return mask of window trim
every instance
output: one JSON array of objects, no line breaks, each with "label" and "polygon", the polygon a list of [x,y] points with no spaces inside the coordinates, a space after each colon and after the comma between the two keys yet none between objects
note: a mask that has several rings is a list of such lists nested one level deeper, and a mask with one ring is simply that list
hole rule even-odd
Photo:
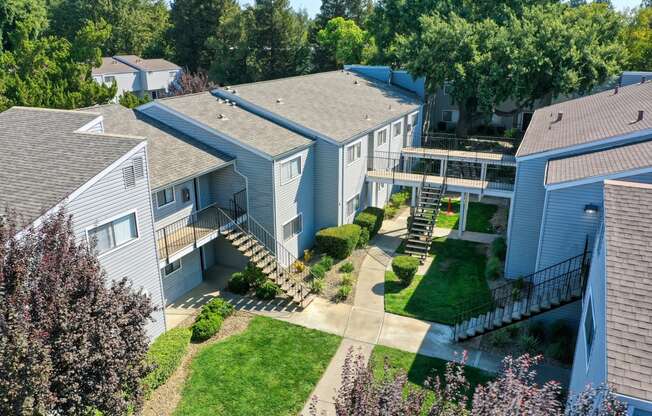
[{"label": "window trim", "polygon": [[[450,109],[443,109],[441,113],[441,121],[447,123],[457,123],[457,121],[455,121],[455,113],[459,111],[458,110]],[[450,121],[446,121],[444,118],[444,113],[447,113],[445,112],[450,112],[451,116],[451,120]],[[459,112],[458,114],[458,121],[459,119]]]},{"label": "window trim", "polygon": [[[582,322],[582,329],[584,336],[584,342],[586,361],[586,372],[588,373],[591,356],[594,345],[597,330],[595,316],[595,308],[593,300],[592,291],[589,287],[588,293],[587,308],[586,313]],[[590,312],[592,319],[592,328],[593,336],[591,340],[590,346],[588,346],[588,338],[586,332],[586,318]]]},{"label": "window trim", "polygon": [[348,149],[357,146],[361,147],[360,148],[360,155],[355,159],[351,161],[346,160],[346,166],[349,166],[357,162],[362,159],[362,140],[359,140],[355,142],[347,145],[344,149],[344,155],[345,159],[348,159]]},{"label": "window trim", "polygon": [[[182,269],[183,267],[183,263],[181,258],[167,264],[162,268],[163,272],[163,277],[166,278],[176,273]],[[175,263],[175,262],[179,262],[179,267],[170,273],[166,273],[165,268],[169,265]]]},{"label": "window trim", "polygon": [[[346,201],[345,207],[346,213],[346,218],[348,218],[355,215],[359,210],[361,205],[361,193],[359,193],[354,195]],[[354,208],[352,213],[348,213],[348,208],[349,202],[350,202],[356,198],[358,198],[358,204],[357,208]]]},{"label": "window trim", "polygon": [[[379,129],[375,131],[374,138],[375,145],[374,148],[378,148],[388,143],[388,137],[390,133],[389,130],[390,130],[390,126],[386,126],[384,127]],[[378,140],[381,132],[385,132],[385,139],[384,143],[380,144],[379,144]]]},{"label": "window trim", "polygon": [[418,123],[419,113],[420,112],[414,112],[407,115],[407,128],[410,129],[406,132],[409,134],[412,133],[414,129],[416,124]]},{"label": "window trim", "polygon": [[[155,197],[156,201],[157,209],[161,209],[170,205],[176,202],[176,189],[175,185],[173,185],[160,189],[155,192]],[[166,192],[164,191],[170,188],[172,188],[172,200],[162,205],[159,205],[158,193],[162,192]]]},{"label": "window trim", "polygon": [[[283,241],[286,242],[298,237],[299,236],[303,233],[304,227],[303,217],[302,212],[300,213],[289,220],[282,224],[281,231],[283,234]],[[286,239],[284,234],[284,230],[285,226],[292,222],[296,220],[298,218],[300,218],[301,230],[299,233],[294,234],[290,237]]]},{"label": "window trim", "polygon": [[[111,84],[114,82],[116,82],[117,85],[117,81],[115,75],[103,75],[102,78],[103,83],[107,83]],[[111,81],[107,81],[107,78],[112,78],[112,80]]]},{"label": "window trim", "polygon": [[139,240],[140,240],[141,236],[140,227],[137,208],[132,210],[126,211],[102,221],[86,227],[85,230],[86,240],[90,247],[91,242],[90,237],[90,231],[112,222],[113,222],[119,219],[133,214],[135,218],[136,232],[136,237],[120,245],[117,245],[111,249],[103,253],[97,255],[98,260],[99,259],[120,249],[130,245]]},{"label": "window trim", "polygon": [[[299,179],[303,173],[303,154],[294,155],[280,161],[279,162],[279,177],[281,185],[285,185]],[[282,177],[282,170],[284,164],[293,162],[295,159],[299,159],[299,169],[300,171],[298,175],[284,181]]]},{"label": "window trim", "polygon": [[[391,124],[391,130],[390,134],[392,135],[392,139],[394,139],[398,137],[402,137],[404,132],[403,121],[403,119],[399,119],[401,120],[396,121]],[[399,125],[401,126],[400,133],[394,135],[394,127],[395,125]]]}]

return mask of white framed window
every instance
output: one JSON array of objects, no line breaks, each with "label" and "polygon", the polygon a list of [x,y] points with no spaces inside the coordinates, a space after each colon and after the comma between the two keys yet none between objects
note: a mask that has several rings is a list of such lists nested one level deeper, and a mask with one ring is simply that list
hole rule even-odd
[{"label": "white framed window", "polygon": [[298,216],[287,222],[283,226],[283,238],[285,242],[299,235],[302,231],[302,214],[299,214]]},{"label": "white framed window", "polygon": [[392,124],[392,129],[393,137],[396,137],[401,135],[402,134],[402,130],[403,124],[402,120]]},{"label": "white framed window", "polygon": [[157,208],[161,208],[175,202],[175,191],[174,187],[169,187],[156,192]]},{"label": "white framed window", "polygon": [[388,131],[385,127],[383,129],[376,132],[376,147],[380,147],[387,143],[387,137]]},{"label": "white framed window", "polygon": [[99,255],[105,254],[113,250],[123,246],[139,238],[136,210],[103,223],[95,227],[91,227],[86,230],[89,243],[95,241],[97,250]]},{"label": "white framed window", "polygon": [[287,161],[281,163],[281,182],[286,183],[300,176],[302,172],[301,161],[301,156],[299,156]]},{"label": "white framed window", "polygon": [[442,113],[442,121],[447,122],[457,122],[459,117],[459,115],[458,111],[454,110],[443,110]]},{"label": "white framed window", "polygon": [[172,262],[165,266],[163,271],[164,277],[166,277],[174,273],[182,268],[182,266],[181,259],[175,260],[177,261]]},{"label": "white framed window", "polygon": [[350,164],[360,159],[361,157],[361,151],[362,145],[360,141],[347,147],[346,148],[346,158],[347,164]]},{"label": "white framed window", "polygon": [[177,74],[177,71],[169,71],[169,77],[173,79],[176,78]]},{"label": "white framed window", "polygon": [[586,313],[584,318],[583,327],[585,340],[586,354],[586,362],[588,367],[589,362],[593,344],[595,336],[595,323],[592,296],[589,292],[589,298],[587,304],[587,308]]},{"label": "white framed window", "polygon": [[349,217],[355,213],[356,213],[359,208],[360,208],[360,195],[358,194],[353,197],[347,201],[346,206],[346,213],[347,217]]},{"label": "white framed window", "polygon": [[115,82],[115,76],[111,75],[106,75],[108,76],[104,76],[104,82],[108,84],[113,84],[111,83]]},{"label": "white framed window", "polygon": [[410,115],[409,114],[408,119],[407,131],[408,133],[412,132],[412,131],[416,125],[418,120],[418,113],[414,113]]}]

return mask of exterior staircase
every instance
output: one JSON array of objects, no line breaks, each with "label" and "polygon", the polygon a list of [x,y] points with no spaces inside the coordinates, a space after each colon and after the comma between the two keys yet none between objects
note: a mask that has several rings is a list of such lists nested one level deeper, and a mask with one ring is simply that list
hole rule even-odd
[{"label": "exterior staircase", "polygon": [[427,257],[432,241],[433,232],[440,209],[441,201],[445,191],[444,187],[434,187],[423,183],[418,193],[417,203],[412,215],[412,219],[405,244],[405,253],[406,253],[418,258],[423,263]]},{"label": "exterior staircase", "polygon": [[468,301],[458,307],[459,312],[454,325],[454,341],[461,341],[496,330],[511,324],[525,320],[531,317],[581,299],[584,292],[590,262],[588,251],[585,247],[584,253],[534,273],[526,277],[509,282],[496,288],[491,291],[491,301],[468,308]]}]

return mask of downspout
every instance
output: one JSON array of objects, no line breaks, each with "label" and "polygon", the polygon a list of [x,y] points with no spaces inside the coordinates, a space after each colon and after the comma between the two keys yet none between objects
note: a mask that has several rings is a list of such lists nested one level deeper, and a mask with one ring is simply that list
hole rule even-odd
[{"label": "downspout", "polygon": [[[198,189],[199,189],[199,182],[196,176],[193,180],[193,186],[196,210],[194,211],[198,212],[201,210],[201,206]],[[199,247],[200,263],[200,267],[203,281],[205,278],[205,264],[204,251],[203,246]]]}]

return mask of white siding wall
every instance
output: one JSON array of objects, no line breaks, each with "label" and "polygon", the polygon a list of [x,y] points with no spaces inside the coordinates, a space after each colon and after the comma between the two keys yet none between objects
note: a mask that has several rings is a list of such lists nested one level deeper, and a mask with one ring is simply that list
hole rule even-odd
[{"label": "white siding wall", "polygon": [[174,302],[177,298],[198,285],[202,282],[202,273],[201,266],[200,251],[196,249],[181,259],[181,268],[166,277],[162,269],[160,273],[162,277],[164,292],[166,306]]},{"label": "white siding wall", "polygon": [[[143,77],[145,80],[144,89],[149,91],[163,89],[168,92],[168,87],[170,83],[174,78],[168,74],[173,71],[164,70],[166,71],[161,71],[143,72]],[[180,72],[180,70],[177,70],[176,73]]]},{"label": "white siding wall", "polygon": [[[154,214],[157,230],[178,220],[186,217],[196,210],[196,206],[194,184],[193,180],[190,180],[174,186],[174,191],[175,197],[174,202],[159,208],[157,204],[156,192],[152,192],[152,202],[154,209]],[[182,194],[184,189],[188,190],[190,194],[190,199],[184,202],[182,198]]]}]

